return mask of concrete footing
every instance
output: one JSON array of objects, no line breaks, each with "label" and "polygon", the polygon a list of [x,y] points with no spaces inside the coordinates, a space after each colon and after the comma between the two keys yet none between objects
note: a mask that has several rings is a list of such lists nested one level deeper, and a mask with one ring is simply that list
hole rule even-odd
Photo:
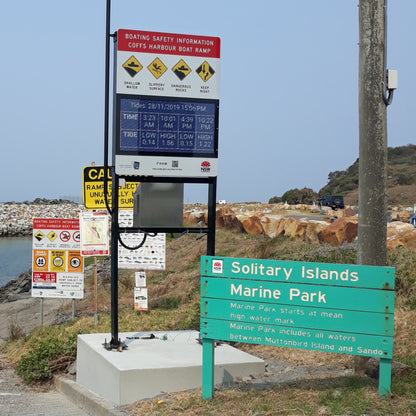
[{"label": "concrete footing", "polygon": [[[103,398],[117,405],[129,404],[141,399],[150,398],[166,392],[174,392],[201,387],[202,383],[202,347],[197,340],[199,335],[198,331],[170,331],[166,332],[143,333],[119,333],[121,340],[125,340],[127,348],[121,352],[106,350],[103,346],[105,339],[108,343],[111,338],[111,334],[87,334],[78,336],[77,365],[77,376],[76,381]],[[265,361],[225,344],[220,344],[215,349],[215,361],[214,384],[231,383],[235,377],[264,374]]]}]

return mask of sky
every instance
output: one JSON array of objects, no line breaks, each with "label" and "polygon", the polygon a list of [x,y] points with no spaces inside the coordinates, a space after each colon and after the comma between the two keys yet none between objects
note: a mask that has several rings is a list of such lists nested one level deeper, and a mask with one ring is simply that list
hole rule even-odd
[{"label": "sky", "polygon": [[[111,0],[111,32],[128,29],[221,37],[221,60],[218,179],[217,198],[232,202],[258,201],[264,202],[293,188],[310,187],[316,192],[326,184],[329,172],[347,169],[358,157],[358,0],[220,0],[180,2],[170,1]],[[102,165],[104,161],[104,85],[106,0],[37,0],[4,3],[0,17],[1,53],[0,78],[1,202],[72,196],[82,197],[82,169],[92,163]],[[415,124],[416,68],[415,40],[416,0],[389,0],[388,5],[388,36],[387,67],[398,70],[398,89],[388,110],[388,146],[394,147],[416,142]],[[205,185],[193,185],[186,188],[185,202],[205,202],[207,193]]]}]

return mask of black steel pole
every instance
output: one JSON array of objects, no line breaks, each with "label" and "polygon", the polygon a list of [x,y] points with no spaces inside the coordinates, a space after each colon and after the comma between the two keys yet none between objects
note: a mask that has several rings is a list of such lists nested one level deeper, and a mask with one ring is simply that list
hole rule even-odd
[{"label": "black steel pole", "polygon": [[118,333],[118,237],[119,233],[118,218],[118,193],[119,179],[115,172],[115,167],[112,167],[112,210],[111,233],[111,337],[112,335],[110,348],[119,348]]},{"label": "black steel pole", "polygon": [[111,4],[111,0],[107,0],[106,7],[106,16],[105,53],[105,91],[104,98],[105,102],[104,109],[104,183],[104,200],[107,210],[111,213],[108,202],[108,184],[107,173],[108,169],[109,137],[109,104],[110,62],[110,24]]},{"label": "black steel pole", "polygon": [[216,219],[216,201],[217,183],[217,179],[215,176],[209,184],[208,197],[208,223],[207,246],[207,255],[211,256],[215,256],[215,241]]}]

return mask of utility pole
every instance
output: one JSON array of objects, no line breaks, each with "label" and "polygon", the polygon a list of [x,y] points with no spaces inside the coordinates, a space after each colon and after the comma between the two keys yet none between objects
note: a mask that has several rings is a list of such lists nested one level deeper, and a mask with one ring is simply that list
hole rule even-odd
[{"label": "utility pole", "polygon": [[387,104],[385,99],[386,85],[386,24],[387,0],[360,0],[359,5],[359,207],[357,264],[385,266],[387,259],[386,243],[387,237]]}]

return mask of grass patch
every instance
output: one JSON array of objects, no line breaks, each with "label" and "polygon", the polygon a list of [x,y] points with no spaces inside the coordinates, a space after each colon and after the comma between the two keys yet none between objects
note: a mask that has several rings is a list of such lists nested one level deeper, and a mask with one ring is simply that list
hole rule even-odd
[{"label": "grass patch", "polygon": [[335,383],[330,381],[318,381],[271,387],[266,390],[250,389],[252,390],[230,389],[216,392],[213,400],[202,400],[201,391],[176,393],[167,395],[156,400],[142,401],[138,404],[130,406],[130,416],[140,416],[155,414],[162,416],[170,416],[183,415],[187,416],[223,414],[229,416],[251,415],[266,416],[324,416],[337,415],[360,416],[364,415],[375,416],[389,416],[393,415],[408,416],[414,416],[414,402],[399,397],[384,399],[379,399],[376,383],[365,379],[361,381],[356,376],[345,380],[334,388],[329,386]]}]

